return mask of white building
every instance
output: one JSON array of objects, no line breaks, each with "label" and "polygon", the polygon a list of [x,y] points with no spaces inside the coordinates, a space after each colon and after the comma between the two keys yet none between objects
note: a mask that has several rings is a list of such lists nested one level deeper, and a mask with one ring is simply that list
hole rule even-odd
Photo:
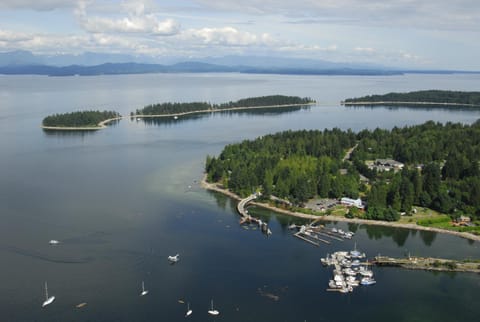
[{"label": "white building", "polygon": [[360,198],[356,199],[346,198],[348,197],[343,197],[340,202],[342,203],[340,204],[350,207],[354,206],[360,209],[363,209],[364,207],[363,203],[362,205],[362,201]]}]

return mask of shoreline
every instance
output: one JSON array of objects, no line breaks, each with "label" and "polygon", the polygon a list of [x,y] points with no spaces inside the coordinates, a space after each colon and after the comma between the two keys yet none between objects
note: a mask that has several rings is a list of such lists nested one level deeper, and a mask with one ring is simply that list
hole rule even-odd
[{"label": "shoreline", "polygon": [[[287,215],[298,218],[332,222],[332,221],[371,225],[400,228],[406,229],[427,231],[452,235],[463,238],[475,241],[480,241],[480,236],[474,235],[467,232],[460,232],[431,227],[426,227],[415,224],[406,224],[395,222],[377,221],[355,218],[350,218],[327,215],[311,215],[292,211],[275,207],[268,204],[253,201],[249,203],[278,213]],[[206,173],[200,183],[203,188],[221,193],[237,200],[241,200],[242,198],[234,193],[225,189],[218,187],[217,185],[206,182]]]},{"label": "shoreline", "polygon": [[105,120],[97,124],[97,126],[88,127],[84,126],[77,127],[47,126],[41,125],[41,128],[45,130],[53,130],[76,131],[87,131],[98,130],[107,128],[106,124],[107,124],[113,121],[130,118],[159,118],[168,117],[183,116],[193,114],[213,113],[240,110],[260,109],[265,108],[281,108],[285,107],[306,106],[312,106],[317,104],[317,102],[311,102],[309,103],[296,104],[274,105],[255,106],[249,107],[237,107],[218,109],[212,109],[193,111],[177,113],[167,114],[156,114],[152,115],[144,114],[138,114],[118,117]]},{"label": "shoreline", "polygon": [[462,103],[449,103],[445,102],[411,101],[360,101],[348,102],[342,101],[341,104],[345,106],[362,106],[383,105],[387,105],[385,106],[392,105],[425,105],[456,106],[463,107],[461,106],[468,107],[480,107],[480,105],[476,104]]}]

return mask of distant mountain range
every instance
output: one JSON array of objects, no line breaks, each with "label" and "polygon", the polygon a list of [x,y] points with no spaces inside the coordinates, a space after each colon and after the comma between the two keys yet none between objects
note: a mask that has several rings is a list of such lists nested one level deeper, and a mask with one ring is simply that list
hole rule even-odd
[{"label": "distant mountain range", "polygon": [[404,70],[386,67],[379,65],[360,63],[339,63],[320,60],[292,58],[257,56],[235,56],[211,57],[195,60],[182,60],[171,57],[162,59],[162,63],[157,59],[145,56],[135,56],[119,54],[86,53],[79,55],[36,55],[27,51],[12,51],[0,53],[0,74],[13,75],[44,75],[53,76],[139,74],[148,73],[212,73],[223,72],[275,74],[316,75],[397,75],[405,73],[450,73],[463,71],[421,70]]}]

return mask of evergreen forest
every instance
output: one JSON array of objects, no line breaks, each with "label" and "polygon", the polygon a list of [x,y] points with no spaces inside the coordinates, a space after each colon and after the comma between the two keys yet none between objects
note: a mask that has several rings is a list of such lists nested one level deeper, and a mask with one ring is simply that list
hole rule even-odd
[{"label": "evergreen forest", "polygon": [[449,103],[457,105],[463,105],[467,106],[476,105],[480,106],[480,92],[451,91],[445,90],[424,90],[422,91],[416,91],[404,93],[390,93],[382,95],[372,95],[356,98],[350,98],[343,101],[347,104],[350,104],[366,102],[371,103],[380,102],[388,104],[388,102],[410,102],[414,105],[419,102],[438,103],[444,104],[445,103]]},{"label": "evergreen forest", "polygon": [[272,95],[270,96],[266,96],[247,98],[238,100],[238,101],[219,104],[213,104],[205,102],[193,102],[183,103],[171,102],[148,105],[141,109],[137,109],[135,113],[131,112],[131,116],[140,115],[157,115],[174,114],[207,111],[213,111],[221,109],[236,108],[243,107],[247,108],[251,107],[272,106],[277,106],[275,105],[283,106],[303,104],[308,104],[314,102],[311,98],[303,98],[295,96]]},{"label": "evergreen forest", "polygon": [[[442,124],[430,121],[420,125],[390,129],[363,130],[357,133],[337,129],[289,131],[269,135],[226,146],[219,156],[206,156],[207,181],[220,183],[226,188],[244,197],[259,189],[266,198],[273,195],[301,206],[312,197],[326,198],[359,197],[367,203],[367,210],[361,214],[362,218],[397,221],[401,212],[410,213],[414,205],[426,207],[457,217],[464,214],[478,219],[480,215],[480,120],[470,125],[451,123]],[[367,161],[388,158],[402,162],[404,167],[395,171],[383,171],[367,166]],[[349,158],[344,160],[346,151],[355,146]]]},{"label": "evergreen forest", "polygon": [[79,111],[75,112],[60,114],[56,114],[45,117],[42,122],[42,126],[55,127],[96,127],[101,122],[113,118],[120,117],[120,114],[114,111]]}]

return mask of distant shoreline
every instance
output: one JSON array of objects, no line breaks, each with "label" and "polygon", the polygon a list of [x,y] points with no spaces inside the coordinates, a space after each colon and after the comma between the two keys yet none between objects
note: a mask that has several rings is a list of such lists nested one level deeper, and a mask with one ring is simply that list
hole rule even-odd
[{"label": "distant shoreline", "polygon": [[361,101],[347,102],[343,101],[340,103],[346,106],[361,106],[384,105],[426,105],[455,106],[476,107],[480,107],[480,105],[476,104],[460,103],[436,102],[414,101]]},{"label": "distant shoreline", "polygon": [[[249,203],[281,214],[292,216],[297,218],[335,222],[344,222],[360,224],[381,226],[427,231],[452,235],[463,238],[475,241],[480,241],[480,236],[474,235],[467,232],[460,232],[454,231],[431,227],[426,227],[415,224],[405,224],[396,222],[378,221],[355,218],[350,218],[327,215],[311,215],[292,211],[275,207],[268,204],[253,201]],[[208,183],[206,180],[206,173],[201,181],[201,186],[206,189],[218,192],[240,201],[242,198],[231,191],[221,188],[216,184]]]},{"label": "distant shoreline", "polygon": [[107,124],[113,121],[130,118],[159,118],[168,117],[183,116],[193,114],[213,113],[218,112],[222,112],[236,110],[246,110],[268,108],[279,108],[299,106],[309,106],[316,105],[318,102],[309,102],[311,103],[292,104],[276,105],[272,105],[244,107],[236,107],[217,109],[212,109],[193,111],[178,113],[167,114],[145,115],[141,114],[135,115],[122,116],[105,120],[97,124],[97,126],[93,126],[89,127],[85,126],[76,127],[46,126],[41,126],[42,129],[47,130],[75,131],[90,131],[99,130],[107,128],[106,124]]}]

